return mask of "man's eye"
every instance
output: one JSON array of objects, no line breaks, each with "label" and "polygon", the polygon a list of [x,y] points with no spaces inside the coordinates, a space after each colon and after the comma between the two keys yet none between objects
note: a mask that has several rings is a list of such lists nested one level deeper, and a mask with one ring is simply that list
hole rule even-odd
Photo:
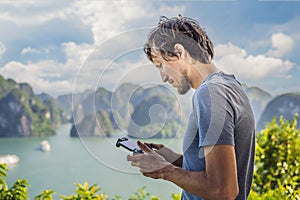
[{"label": "man's eye", "polygon": [[162,64],[158,64],[160,65],[156,65],[157,68],[162,68]]}]

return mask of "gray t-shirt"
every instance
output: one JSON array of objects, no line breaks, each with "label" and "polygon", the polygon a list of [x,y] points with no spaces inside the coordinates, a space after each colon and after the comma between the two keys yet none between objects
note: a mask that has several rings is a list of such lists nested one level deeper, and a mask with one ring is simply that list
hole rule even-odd
[{"label": "gray t-shirt", "polygon": [[[205,160],[203,147],[220,144],[233,145],[235,149],[239,189],[238,200],[246,200],[250,191],[253,174],[255,147],[255,122],[253,112],[247,96],[240,84],[233,75],[228,75],[221,72],[217,72],[208,76],[201,86],[195,92],[193,98],[193,111],[190,116],[187,128],[184,135],[183,142],[183,169],[190,171],[201,171],[205,170]],[[203,199],[184,191],[182,193],[182,200],[198,200]]]}]

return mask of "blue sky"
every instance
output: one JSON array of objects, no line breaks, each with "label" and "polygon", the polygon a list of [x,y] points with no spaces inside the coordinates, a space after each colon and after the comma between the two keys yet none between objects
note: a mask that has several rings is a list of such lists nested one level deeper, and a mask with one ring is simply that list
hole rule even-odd
[{"label": "blue sky", "polygon": [[115,0],[88,1],[84,0],[72,1],[42,1],[38,0],[18,1],[12,1],[0,0],[0,74],[6,78],[12,78],[19,82],[29,82],[36,93],[46,92],[54,96],[90,88],[101,86],[113,89],[123,82],[131,81],[146,85],[150,83],[161,83],[157,72],[146,59],[141,49],[148,31],[156,24],[159,16],[164,15],[170,17],[180,13],[185,16],[196,18],[214,42],[216,54],[215,63],[225,72],[234,73],[239,80],[249,86],[258,86],[275,96],[287,92],[300,92],[300,1],[256,1],[252,0],[226,1],[192,1],[154,0],[150,1],[128,0],[119,1]]}]

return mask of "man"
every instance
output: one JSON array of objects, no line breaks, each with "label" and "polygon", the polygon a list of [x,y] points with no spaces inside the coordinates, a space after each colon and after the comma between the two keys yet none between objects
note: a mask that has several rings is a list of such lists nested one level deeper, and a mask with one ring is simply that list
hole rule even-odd
[{"label": "man", "polygon": [[217,199],[247,199],[251,186],[253,171],[255,148],[255,125],[253,113],[248,99],[240,84],[233,75],[228,75],[224,73],[213,64],[214,51],[212,42],[196,21],[179,15],[180,16],[169,19],[163,16],[155,29],[149,35],[144,50],[148,57],[157,67],[164,83],[168,81],[180,94],[184,94],[191,88],[196,89],[193,98],[193,109],[183,139],[183,156],[160,144],[150,144],[138,142],[139,147],[146,153],[126,157],[132,166],[139,167],[142,174],[155,179],[163,179],[174,183],[183,189],[182,200]]}]

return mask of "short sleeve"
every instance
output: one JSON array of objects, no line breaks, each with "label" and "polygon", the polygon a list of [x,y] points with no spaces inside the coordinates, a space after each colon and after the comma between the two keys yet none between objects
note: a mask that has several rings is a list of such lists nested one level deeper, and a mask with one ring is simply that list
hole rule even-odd
[{"label": "short sleeve", "polygon": [[193,110],[195,119],[197,124],[199,135],[199,147],[221,144],[234,145],[234,114],[232,104],[230,99],[226,93],[226,88],[220,84],[204,84],[194,93],[193,100]]}]

